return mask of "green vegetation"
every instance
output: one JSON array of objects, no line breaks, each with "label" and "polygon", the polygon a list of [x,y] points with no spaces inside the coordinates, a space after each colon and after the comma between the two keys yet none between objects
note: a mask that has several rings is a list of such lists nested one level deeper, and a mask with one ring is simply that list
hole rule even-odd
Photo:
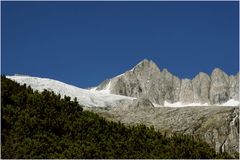
[{"label": "green vegetation", "polygon": [[160,133],[155,131],[153,127],[147,127],[143,125],[139,125],[130,127],[125,127],[121,122],[117,123],[108,121],[94,113],[82,110],[82,108],[75,99],[71,102],[70,97],[65,97],[61,99],[60,95],[57,95],[52,92],[44,91],[41,93],[33,90],[25,85],[22,86],[2,76],[1,78],[2,132],[1,138],[2,146],[2,158],[232,158],[227,154],[218,154],[204,142],[199,139],[184,135],[178,135],[168,138]]}]

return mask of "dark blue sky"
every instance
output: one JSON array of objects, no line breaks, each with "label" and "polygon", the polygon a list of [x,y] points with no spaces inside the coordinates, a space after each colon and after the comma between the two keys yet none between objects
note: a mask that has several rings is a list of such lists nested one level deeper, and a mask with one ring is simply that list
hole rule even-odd
[{"label": "dark blue sky", "polygon": [[234,74],[238,72],[239,42],[238,37],[239,33],[238,2],[1,2],[2,31],[1,70],[3,74],[11,75],[17,73],[28,74],[33,76],[48,77],[81,87],[93,86],[108,78],[115,76],[131,68],[140,61],[145,58],[153,60],[161,69],[166,68],[174,74],[182,78],[193,78],[198,72],[202,71],[210,74],[215,67],[219,67],[229,74]]}]

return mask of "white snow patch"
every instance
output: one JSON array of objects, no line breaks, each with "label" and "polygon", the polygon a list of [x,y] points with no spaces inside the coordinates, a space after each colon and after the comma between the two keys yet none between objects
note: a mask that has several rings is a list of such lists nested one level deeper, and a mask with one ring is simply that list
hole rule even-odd
[{"label": "white snow patch", "polygon": [[[19,83],[22,85],[25,84],[28,86],[30,86],[35,90],[37,90],[41,92],[45,89],[55,92],[56,94],[60,94],[63,98],[64,95],[71,97],[72,99],[76,97],[79,103],[79,104],[87,106],[101,107],[112,106],[116,106],[117,101],[122,100],[133,100],[134,98],[129,97],[125,96],[110,94],[105,91],[97,91],[93,89],[91,90],[84,89],[73,86],[59,81],[46,78],[42,78],[25,76],[6,76],[6,77]],[[109,89],[110,85],[109,83],[106,89]]]},{"label": "white snow patch", "polygon": [[96,91],[97,87],[92,87],[94,88],[88,89],[91,91]]},{"label": "white snow patch", "polygon": [[[166,101],[164,103],[164,107],[180,107],[195,106],[213,106],[213,105],[206,103],[186,103],[180,102],[170,103]],[[238,106],[239,106],[240,102],[233,99],[230,99],[230,100],[222,104],[215,104],[215,106],[230,106],[228,107],[235,106],[233,107]]]},{"label": "white snow patch", "polygon": [[155,103],[151,103],[155,106],[153,107],[165,107],[163,106]]},{"label": "white snow patch", "polygon": [[170,103],[166,101],[164,103],[164,107],[180,107],[195,106],[209,106],[209,104],[207,103],[186,103],[180,102]]},{"label": "white snow patch", "polygon": [[233,99],[231,99],[226,102],[222,104],[219,105],[221,106],[239,106],[240,104],[240,102]]},{"label": "white snow patch", "polygon": [[106,94],[110,94],[111,90],[110,91],[111,85],[111,81],[109,81],[105,88],[101,90],[95,90],[96,92]]},{"label": "white snow patch", "polygon": [[105,89],[106,90],[110,90],[111,84],[111,80],[110,80]]}]

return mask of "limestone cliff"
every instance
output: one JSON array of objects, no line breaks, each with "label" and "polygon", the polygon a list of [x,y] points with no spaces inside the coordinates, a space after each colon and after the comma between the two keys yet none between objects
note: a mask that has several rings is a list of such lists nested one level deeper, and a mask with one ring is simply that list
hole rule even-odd
[{"label": "limestone cliff", "polygon": [[151,102],[163,105],[165,101],[172,103],[179,101],[183,103],[197,103],[220,104],[226,102],[231,99],[239,100],[239,73],[235,76],[228,76],[225,72],[218,68],[214,69],[210,77],[205,73],[201,72],[192,79],[181,79],[176,76],[172,74],[166,69],[160,70],[156,64],[152,61],[145,59],[139,63],[132,69],[119,76],[107,80],[100,84],[97,88],[97,90],[101,90],[106,89],[107,85],[109,87],[110,93],[134,97],[138,98],[143,96],[149,99]]}]

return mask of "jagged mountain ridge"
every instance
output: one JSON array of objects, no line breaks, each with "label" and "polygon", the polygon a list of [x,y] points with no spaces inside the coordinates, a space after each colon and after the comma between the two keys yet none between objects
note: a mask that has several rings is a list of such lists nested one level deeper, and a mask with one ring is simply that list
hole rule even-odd
[{"label": "jagged mountain ridge", "polygon": [[210,76],[208,74],[201,72],[192,79],[181,79],[171,73],[166,69],[160,70],[154,62],[150,60],[145,59],[139,63],[132,69],[118,76],[106,80],[96,87],[90,90],[109,90],[113,94],[128,96],[133,97],[143,97],[148,98],[151,102],[163,105],[165,101],[172,103],[181,102],[186,104],[191,103],[196,103],[221,104],[231,99],[239,101],[239,72],[234,76],[228,76],[225,72],[218,68],[215,68]]}]

